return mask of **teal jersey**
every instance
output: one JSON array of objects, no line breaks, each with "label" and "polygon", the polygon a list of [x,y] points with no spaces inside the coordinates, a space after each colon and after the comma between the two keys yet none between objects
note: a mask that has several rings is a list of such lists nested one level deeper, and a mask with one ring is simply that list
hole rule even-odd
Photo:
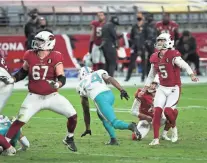
[{"label": "teal jersey", "polygon": [[[5,137],[11,125],[11,122],[6,122],[4,123],[0,123],[0,135],[3,135]],[[19,140],[21,132],[19,131],[11,141],[10,144],[15,147],[17,143],[18,139]]]}]

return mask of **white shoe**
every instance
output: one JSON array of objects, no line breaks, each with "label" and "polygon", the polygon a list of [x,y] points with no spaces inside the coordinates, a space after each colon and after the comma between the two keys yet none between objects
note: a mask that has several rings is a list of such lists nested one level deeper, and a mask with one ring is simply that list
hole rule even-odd
[{"label": "white shoe", "polygon": [[4,147],[0,146],[0,154],[3,152],[3,148]]},{"label": "white shoe", "polygon": [[159,139],[157,138],[158,139],[153,139],[151,143],[148,145],[152,146],[155,145],[159,145]]},{"label": "white shoe", "polygon": [[172,134],[171,141],[174,142],[172,143],[177,142],[178,138],[178,134],[177,127],[173,127],[175,128],[172,128]]},{"label": "white shoe", "polygon": [[2,152],[2,155],[7,156],[14,156],[16,153],[16,149],[12,146]]},{"label": "white shoe", "polygon": [[163,140],[171,141],[171,140],[166,134],[162,134],[161,137],[162,141]]}]

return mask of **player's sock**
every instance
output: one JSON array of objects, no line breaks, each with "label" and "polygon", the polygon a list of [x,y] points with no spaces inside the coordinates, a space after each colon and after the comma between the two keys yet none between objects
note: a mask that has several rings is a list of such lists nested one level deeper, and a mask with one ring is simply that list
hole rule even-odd
[{"label": "player's sock", "polygon": [[98,69],[104,69],[104,65],[105,66],[103,63],[99,63],[98,65]]},{"label": "player's sock", "polygon": [[129,128],[129,124],[124,122],[124,121],[119,120],[115,119],[112,123],[112,126],[116,129],[124,130]]},{"label": "player's sock", "polygon": [[11,140],[17,133],[25,123],[18,120],[16,120],[16,122],[15,120],[9,129],[6,135],[7,140]]},{"label": "player's sock", "polygon": [[96,71],[98,70],[98,64],[93,64],[93,70]]},{"label": "player's sock", "polygon": [[4,150],[10,148],[8,147],[12,147],[11,146],[3,135],[0,135],[0,146],[2,146]]},{"label": "player's sock", "polygon": [[169,121],[165,123],[164,131],[167,131],[167,133],[172,126],[169,122]]},{"label": "player's sock", "polygon": [[166,117],[170,122],[173,128],[175,125],[175,119],[174,110],[172,108],[168,107],[167,106],[164,110],[164,113]]},{"label": "player's sock", "polygon": [[176,109],[172,110],[174,111],[175,121],[175,122],[174,126],[171,127],[174,127],[176,126],[176,121],[178,114],[178,110]]},{"label": "player's sock", "polygon": [[116,138],[115,130],[114,129],[107,121],[103,120],[102,121],[104,126],[110,136],[110,138]]},{"label": "player's sock", "polygon": [[158,107],[155,107],[154,110],[155,110],[153,120],[153,127],[154,135],[154,139],[159,139],[159,133],[160,125],[160,121],[162,113],[162,108]]},{"label": "player's sock", "polygon": [[68,136],[69,138],[74,136],[74,131],[76,127],[77,123],[77,114],[74,115],[68,118],[67,125],[68,132]]}]

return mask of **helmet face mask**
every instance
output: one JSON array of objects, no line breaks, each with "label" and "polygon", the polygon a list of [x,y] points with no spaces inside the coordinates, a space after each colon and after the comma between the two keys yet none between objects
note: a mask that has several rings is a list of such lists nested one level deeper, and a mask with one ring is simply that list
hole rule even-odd
[{"label": "helmet face mask", "polygon": [[55,36],[51,33],[47,31],[43,31],[37,34],[32,42],[32,48],[36,50],[53,50],[55,45],[56,39],[55,41]]},{"label": "helmet face mask", "polygon": [[82,67],[79,71],[79,75],[78,76],[79,80],[82,80],[83,79],[88,75],[92,73],[92,69],[89,67],[86,66]]}]

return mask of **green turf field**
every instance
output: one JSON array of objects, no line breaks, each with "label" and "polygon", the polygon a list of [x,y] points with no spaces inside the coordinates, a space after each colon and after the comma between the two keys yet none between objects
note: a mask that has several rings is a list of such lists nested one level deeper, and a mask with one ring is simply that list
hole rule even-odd
[{"label": "green turf field", "polygon": [[[80,106],[79,97],[74,90],[62,90],[61,93],[69,99],[76,109],[78,113],[78,125],[75,132],[75,138],[78,149],[77,153],[70,152],[62,143],[62,140],[66,133],[66,119],[49,111],[43,111],[32,118],[28,124],[24,126],[23,131],[26,136],[30,140],[31,146],[28,151],[19,153],[14,157],[6,157],[0,156],[0,163],[46,163],[44,162],[64,163],[137,163],[141,162],[146,163],[195,163],[199,162],[206,163],[207,161],[207,103],[207,85],[188,85],[183,87],[181,99],[179,103],[179,116],[178,121],[179,139],[178,143],[172,144],[171,142],[161,141],[161,145],[155,147],[151,147],[148,145],[152,139],[152,132],[143,140],[139,142],[131,140],[131,131],[117,131],[117,135],[120,145],[121,146],[107,146],[103,144],[110,139],[108,136],[97,116],[95,112],[91,112],[92,116],[91,128],[92,130],[92,136],[80,137],[81,134],[84,130],[84,125],[81,104]],[[133,100],[133,96],[136,88],[127,88],[127,90],[131,96],[130,101],[120,100],[118,90],[112,89],[116,96],[115,107],[118,112],[116,114],[118,118],[129,122],[138,120],[135,117],[131,116],[129,112]],[[17,114],[20,106],[27,93],[26,91],[14,91],[14,92],[3,111],[3,114],[10,116]],[[93,104],[90,108],[94,108]]]}]

